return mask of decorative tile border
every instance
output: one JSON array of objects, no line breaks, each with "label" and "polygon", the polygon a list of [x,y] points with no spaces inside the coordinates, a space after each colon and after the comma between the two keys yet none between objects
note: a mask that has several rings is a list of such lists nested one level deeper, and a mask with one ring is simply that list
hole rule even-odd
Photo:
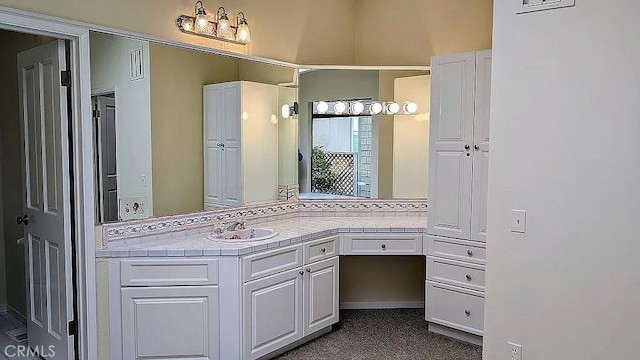
[{"label": "decorative tile border", "polygon": [[[221,222],[230,222],[241,218],[252,224],[278,219],[300,216],[391,216],[426,215],[427,209],[427,199],[407,200],[381,200],[377,199],[331,200],[297,200],[297,196],[292,200],[285,202],[278,202],[235,208],[207,211],[183,215],[178,215],[102,225],[102,245],[104,249],[109,242],[142,237],[153,237],[178,232],[198,231]],[[297,187],[291,190],[297,195]]]}]

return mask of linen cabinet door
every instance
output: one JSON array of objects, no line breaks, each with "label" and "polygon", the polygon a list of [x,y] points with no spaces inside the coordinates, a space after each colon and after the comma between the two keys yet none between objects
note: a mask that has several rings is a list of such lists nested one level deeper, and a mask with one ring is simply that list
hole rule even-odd
[{"label": "linen cabinet door", "polygon": [[339,321],[339,299],[338,295],[339,287],[339,257],[334,257],[310,265],[305,268],[306,276],[304,280],[304,313],[303,317],[304,321],[304,336],[311,334],[335,323]]},{"label": "linen cabinet door", "polygon": [[223,157],[224,153],[222,145],[224,142],[222,124],[222,87],[218,85],[208,85],[203,88],[204,144],[204,200],[205,204],[220,204],[222,201],[223,180],[222,175]]},{"label": "linen cabinet door", "polygon": [[303,269],[299,268],[246,283],[243,287],[243,359],[255,359],[279,349],[303,337],[302,294],[302,284],[304,273]]},{"label": "linen cabinet door", "polygon": [[223,204],[229,206],[238,206],[243,204],[242,172],[241,141],[242,136],[241,107],[241,83],[223,84],[222,96],[222,100],[224,104],[222,116],[223,121],[222,126],[224,135],[223,158],[223,166],[222,171],[223,175]]},{"label": "linen cabinet door", "polygon": [[476,107],[474,123],[474,144],[473,167],[472,202],[472,215],[471,213],[472,225],[471,240],[486,242],[487,224],[487,200],[488,178],[489,150],[489,134],[491,75],[492,58],[491,57],[491,50],[485,50],[476,52]]},{"label": "linen cabinet door", "polygon": [[210,360],[219,359],[219,321],[218,286],[182,286],[161,288],[157,287],[122,288],[121,292],[122,310],[122,339],[123,351],[122,358],[136,360],[141,359],[150,360],[173,359]]},{"label": "linen cabinet door", "polygon": [[431,100],[429,178],[429,216],[427,228],[429,234],[469,240],[471,233],[471,195],[474,105],[475,67],[475,52],[467,53],[432,58],[431,67]]}]

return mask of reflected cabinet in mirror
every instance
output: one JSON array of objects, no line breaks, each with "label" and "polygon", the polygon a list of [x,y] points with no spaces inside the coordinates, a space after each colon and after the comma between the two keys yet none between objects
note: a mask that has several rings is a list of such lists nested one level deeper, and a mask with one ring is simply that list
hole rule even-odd
[{"label": "reflected cabinet in mirror", "polygon": [[[279,188],[298,187],[298,120],[296,116],[283,117],[282,105],[293,105],[297,100],[297,69],[271,65],[128,38],[93,32],[90,36],[91,60],[91,79],[95,146],[96,208],[97,219],[106,222],[188,213],[216,208],[279,200]],[[214,89],[232,89],[219,92]]]},{"label": "reflected cabinet in mirror", "polygon": [[429,137],[430,76],[428,71],[382,70],[353,70],[301,69],[299,77],[299,100],[300,106],[299,123],[300,145],[299,167],[300,199],[346,199],[350,198],[413,199],[427,197]]}]

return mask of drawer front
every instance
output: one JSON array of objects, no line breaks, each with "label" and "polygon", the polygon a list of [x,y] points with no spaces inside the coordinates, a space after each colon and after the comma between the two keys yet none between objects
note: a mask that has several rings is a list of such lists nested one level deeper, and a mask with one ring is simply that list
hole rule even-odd
[{"label": "drawer front", "polygon": [[365,234],[344,234],[342,240],[343,249],[342,253],[345,255],[422,255],[422,234],[399,234],[395,233],[375,234]]},{"label": "drawer front", "polygon": [[165,286],[188,285],[217,285],[219,276],[218,259],[135,259],[133,260],[121,260],[120,264],[120,268],[121,286]]},{"label": "drawer front", "polygon": [[305,264],[322,260],[338,255],[339,236],[335,235],[330,237],[312,241],[304,244],[303,243],[304,261]]},{"label": "drawer front", "polygon": [[302,266],[303,262],[303,253],[301,245],[296,245],[248,256],[242,258],[243,268],[243,278],[245,282],[249,281],[298,267]]},{"label": "drawer front", "polygon": [[485,273],[484,266],[437,258],[427,256],[427,279],[433,281],[446,283],[451,285],[463,287],[478,291],[484,292],[485,286]]},{"label": "drawer front", "polygon": [[432,236],[427,236],[427,255],[468,262],[484,265],[486,261],[486,250],[483,244],[475,242],[440,237]]},{"label": "drawer front", "polygon": [[481,336],[483,335],[484,315],[484,298],[474,292],[463,292],[453,287],[437,284],[427,281],[427,304],[426,308],[427,320],[438,324]]}]

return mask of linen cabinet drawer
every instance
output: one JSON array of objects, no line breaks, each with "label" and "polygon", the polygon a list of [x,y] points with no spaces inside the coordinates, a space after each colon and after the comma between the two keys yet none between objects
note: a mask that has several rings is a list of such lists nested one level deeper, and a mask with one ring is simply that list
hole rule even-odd
[{"label": "linen cabinet drawer", "polygon": [[468,262],[484,265],[486,261],[486,250],[483,243],[462,240],[433,236],[429,235],[426,242],[427,246],[427,255]]},{"label": "linen cabinet drawer", "polygon": [[342,254],[347,255],[422,255],[422,234],[409,234],[387,233],[365,234],[344,234],[342,240]]},{"label": "linen cabinet drawer", "polygon": [[194,285],[217,285],[219,276],[218,259],[135,259],[133,260],[121,260],[120,265],[120,278],[122,286],[171,286]]},{"label": "linen cabinet drawer", "polygon": [[484,266],[474,264],[436,258],[427,256],[427,279],[433,281],[445,283],[456,286],[460,286],[474,290],[484,292],[485,286],[485,275]]},{"label": "linen cabinet drawer", "polygon": [[245,282],[263,277],[298,267],[303,266],[303,254],[302,245],[296,245],[247,256],[242,258],[243,278]]},{"label": "linen cabinet drawer", "polygon": [[484,298],[481,293],[469,290],[465,290],[450,286],[427,281],[427,292],[429,301],[426,306],[427,321],[435,323],[470,333],[481,336],[483,335],[484,315]]},{"label": "linen cabinet drawer", "polygon": [[338,255],[339,236],[335,235],[330,237],[316,240],[309,242],[303,244],[303,248],[304,262],[306,264],[313,262],[318,261]]}]

